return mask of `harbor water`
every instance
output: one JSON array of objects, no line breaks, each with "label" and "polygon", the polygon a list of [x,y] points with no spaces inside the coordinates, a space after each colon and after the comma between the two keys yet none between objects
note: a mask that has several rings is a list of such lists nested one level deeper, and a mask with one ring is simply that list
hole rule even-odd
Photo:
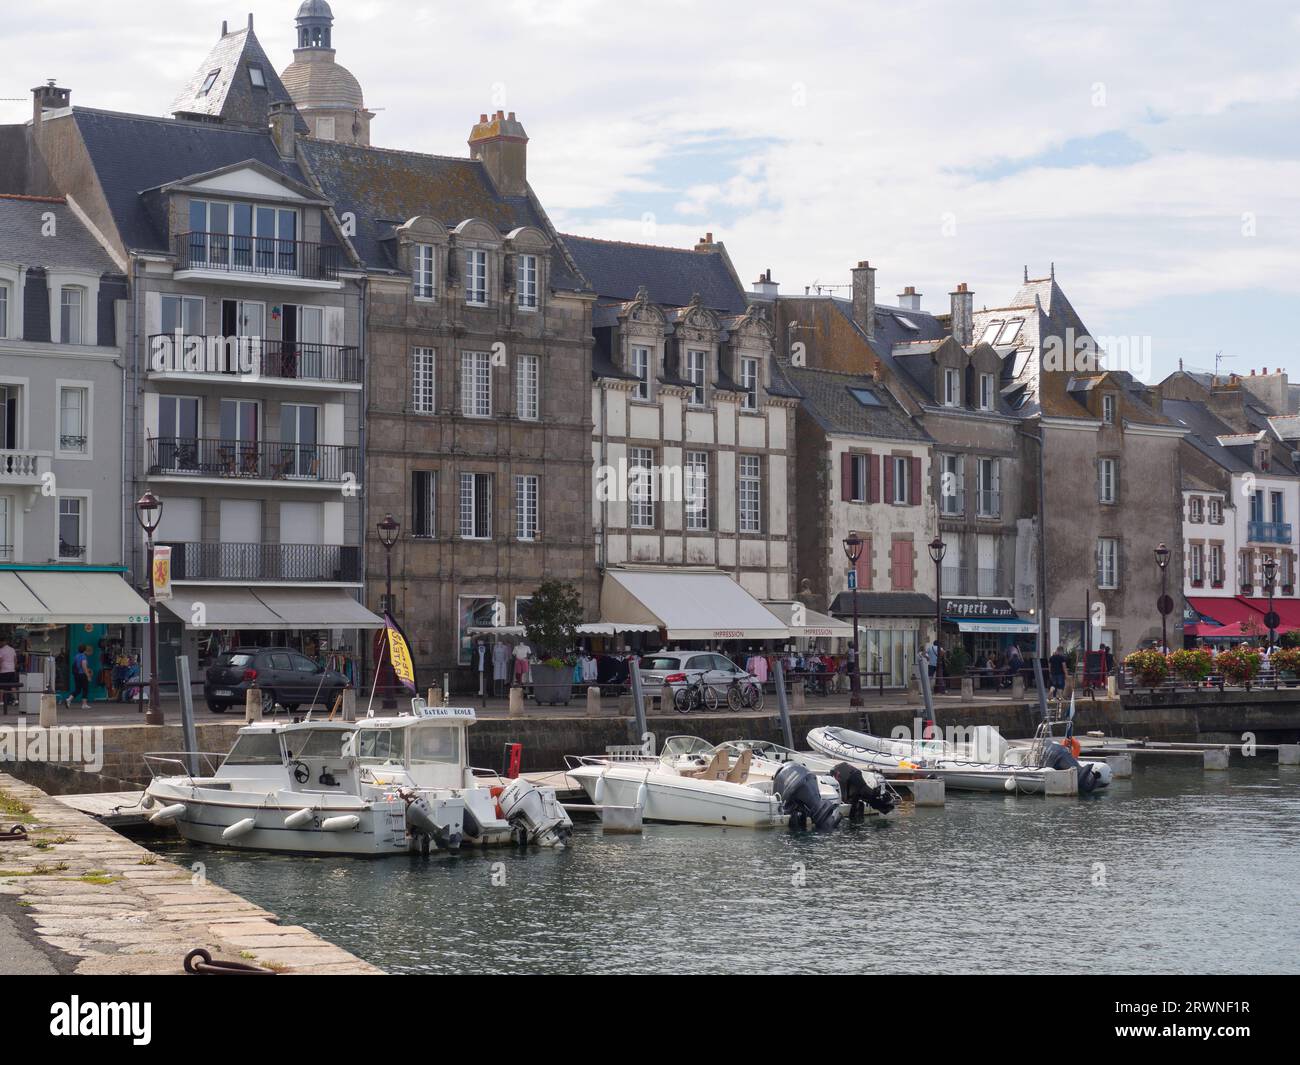
[{"label": "harbor water", "polygon": [[1229,772],[1210,773],[1190,764],[1144,766],[1103,793],[1076,799],[950,794],[945,808],[911,808],[825,835],[648,824],[641,836],[603,836],[596,824],[578,824],[571,849],[557,851],[504,849],[368,861],[238,853],[158,841],[157,852],[185,865],[199,863],[209,879],[393,973],[805,973],[938,972],[1282,973],[1300,971],[1300,769],[1234,759]]}]

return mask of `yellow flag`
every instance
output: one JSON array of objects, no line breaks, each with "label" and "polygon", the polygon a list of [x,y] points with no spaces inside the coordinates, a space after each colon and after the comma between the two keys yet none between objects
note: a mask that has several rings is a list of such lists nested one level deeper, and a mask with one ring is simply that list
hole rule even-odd
[{"label": "yellow flag", "polygon": [[395,678],[414,695],[418,692],[414,663],[405,636],[392,618],[386,612],[384,616],[389,659]]}]

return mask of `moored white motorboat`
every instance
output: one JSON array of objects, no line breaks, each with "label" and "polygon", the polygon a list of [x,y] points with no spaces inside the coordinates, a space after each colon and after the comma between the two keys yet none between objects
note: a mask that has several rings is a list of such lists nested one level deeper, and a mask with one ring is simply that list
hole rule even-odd
[{"label": "moored white motorboat", "polygon": [[777,764],[755,756],[755,751],[735,745],[714,746],[695,736],[669,738],[661,755],[585,756],[569,758],[568,776],[579,783],[595,805],[639,807],[646,821],[758,828],[810,823],[820,828],[830,828],[840,820],[840,794],[835,781],[817,775],[797,763]]},{"label": "moored white motorboat", "polygon": [[974,742],[960,745],[943,740],[890,739],[828,725],[811,730],[806,737],[811,748],[825,757],[844,761],[894,777],[915,776],[918,772],[942,778],[947,788],[958,790],[1045,794],[1050,772],[1069,769],[1076,773],[1079,793],[1086,793],[1109,785],[1113,772],[1105,762],[1079,761],[1066,747],[1051,740],[1050,734],[1037,736],[1034,743],[1024,747],[1010,748],[994,729],[981,726],[973,730]]}]

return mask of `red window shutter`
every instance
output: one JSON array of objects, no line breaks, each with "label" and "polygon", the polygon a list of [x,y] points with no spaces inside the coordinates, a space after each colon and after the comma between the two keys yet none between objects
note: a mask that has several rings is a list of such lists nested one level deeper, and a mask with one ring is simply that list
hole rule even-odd
[{"label": "red window shutter", "polygon": [[851,501],[853,497],[852,492],[853,455],[846,452],[841,455],[841,501]]},{"label": "red window shutter", "polygon": [[868,483],[867,488],[867,503],[879,503],[879,487],[880,483],[879,466],[880,456],[867,452],[866,462]]},{"label": "red window shutter", "polygon": [[883,456],[884,474],[884,501],[891,504],[894,500],[894,462],[892,456],[887,455]]},{"label": "red window shutter", "polygon": [[910,504],[914,506],[920,505],[921,499],[921,461],[919,457],[911,457],[910,462]]},{"label": "red window shutter", "polygon": [[872,560],[872,541],[870,536],[862,537],[863,541],[862,552],[855,565],[858,590],[869,590],[871,586]]},{"label": "red window shutter", "polygon": [[912,576],[913,562],[912,558],[913,546],[912,541],[902,540],[895,540],[893,544],[893,567],[892,582],[894,590],[910,590],[912,586]]}]

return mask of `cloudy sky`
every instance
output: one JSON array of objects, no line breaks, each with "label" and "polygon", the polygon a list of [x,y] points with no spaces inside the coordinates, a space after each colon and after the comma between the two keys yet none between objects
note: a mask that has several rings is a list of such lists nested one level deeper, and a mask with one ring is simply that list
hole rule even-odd
[{"label": "cloudy sky", "polygon": [[[915,284],[928,310],[944,311],[957,281],[973,287],[977,306],[1005,304],[1027,264],[1033,277],[1050,267],[1095,335],[1149,337],[1158,377],[1178,364],[1209,369],[1221,350],[1223,371],[1280,366],[1300,375],[1300,9],[1287,2],[924,2],[705,3],[700,0],[478,0],[473,4],[408,0],[333,0],[337,58],[362,80],[377,144],[459,156],[479,112],[514,109],[529,131],[529,179],[560,229],[648,243],[689,244],[707,230],[725,242],[744,281],[768,267],[787,293],[812,285],[847,285],[851,264],[866,258],[877,266],[881,300]],[[65,0],[6,11],[0,97],[19,97],[50,76],[73,91],[73,104],[162,115],[215,41],[223,18],[237,26],[253,11],[257,34],[277,67],[290,63],[296,0]],[[30,105],[3,101],[0,122],[24,119]]]}]

